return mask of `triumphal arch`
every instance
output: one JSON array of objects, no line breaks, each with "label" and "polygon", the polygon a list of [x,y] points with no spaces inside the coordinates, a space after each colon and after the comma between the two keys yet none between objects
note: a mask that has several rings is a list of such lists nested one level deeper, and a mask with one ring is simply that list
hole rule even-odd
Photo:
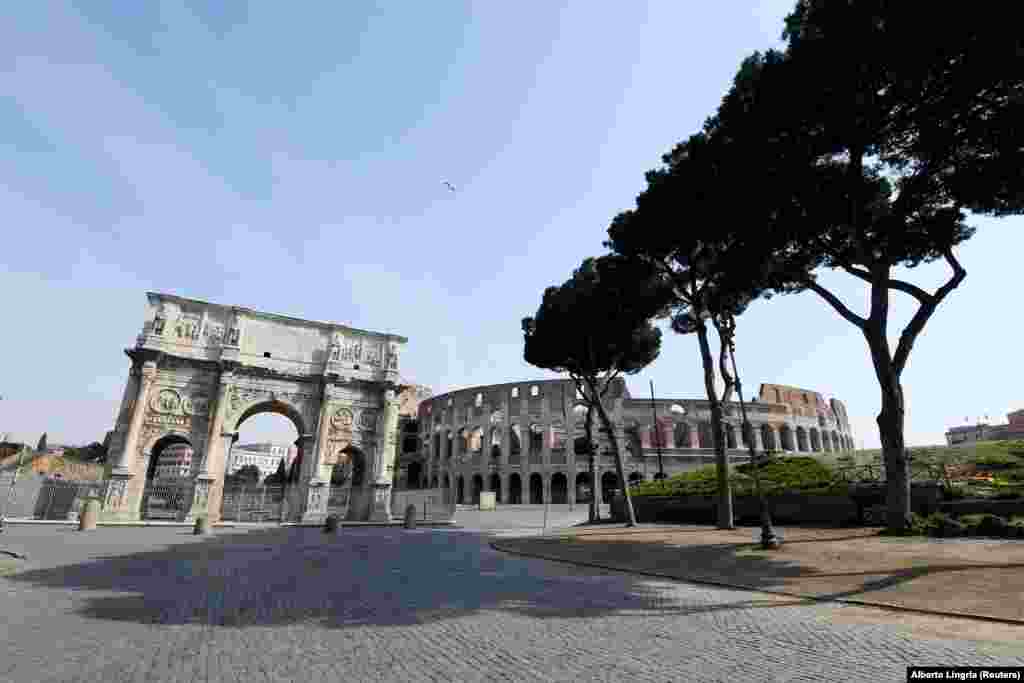
[{"label": "triumphal arch", "polygon": [[153,460],[167,443],[189,443],[194,455],[187,495],[179,516],[183,522],[205,514],[214,522],[220,518],[226,461],[240,424],[250,416],[271,411],[288,417],[298,430],[299,494],[287,516],[294,521],[319,522],[325,517],[331,469],[343,460],[361,472],[352,485],[349,519],[389,520],[392,476],[398,427],[399,355],[407,339],[396,335],[360,330],[344,325],[311,321],[159,293],[149,292],[143,327],[133,348],[125,350],[132,364],[108,456],[108,486],[103,505],[103,517],[111,521],[140,519],[143,495]]}]

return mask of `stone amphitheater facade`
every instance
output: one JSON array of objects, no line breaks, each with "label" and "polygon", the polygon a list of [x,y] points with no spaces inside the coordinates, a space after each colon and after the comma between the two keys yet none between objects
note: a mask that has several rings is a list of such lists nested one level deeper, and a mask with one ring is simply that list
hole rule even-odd
[{"label": "stone amphitheater facade", "polygon": [[[402,434],[399,462],[395,478],[398,489],[443,488],[459,502],[476,503],[481,491],[495,491],[498,502],[506,504],[571,503],[589,500],[591,490],[588,457],[574,453],[575,439],[583,435],[583,412],[571,380],[535,380],[473,387],[431,396],[420,393],[414,415],[409,405],[401,426]],[[667,476],[714,463],[709,405],[707,399],[633,398],[621,378],[609,392],[607,406],[625,462],[629,481],[652,479],[659,470],[658,453]],[[812,454],[850,450],[855,445],[844,404],[836,399],[827,400],[818,392],[784,385],[762,384],[758,397],[746,404],[756,449]],[[597,493],[607,503],[618,481],[607,437],[599,434],[595,415],[595,437],[599,442]],[[748,454],[738,403],[725,404],[727,451],[734,462],[746,461]]]}]

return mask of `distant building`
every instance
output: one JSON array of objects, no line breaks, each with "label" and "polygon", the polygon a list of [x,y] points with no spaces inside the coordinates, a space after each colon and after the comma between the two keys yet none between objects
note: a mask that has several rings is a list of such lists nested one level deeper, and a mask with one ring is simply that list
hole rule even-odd
[{"label": "distant building", "polygon": [[1006,424],[990,425],[986,422],[979,421],[975,424],[952,427],[948,429],[946,435],[947,445],[960,445],[974,443],[981,441],[995,441],[1024,439],[1024,408],[1007,414],[1008,420]]},{"label": "distant building", "polygon": [[155,477],[159,479],[169,479],[186,478],[190,476],[192,468],[193,450],[188,443],[178,443],[167,446],[160,452],[155,471]]},{"label": "distant building", "polygon": [[297,455],[297,447],[293,445],[285,445],[269,443],[254,443],[252,444],[237,444],[231,450],[227,465],[226,474],[233,474],[245,466],[254,465],[260,470],[260,481],[277,471],[280,462],[284,459],[286,471]]}]

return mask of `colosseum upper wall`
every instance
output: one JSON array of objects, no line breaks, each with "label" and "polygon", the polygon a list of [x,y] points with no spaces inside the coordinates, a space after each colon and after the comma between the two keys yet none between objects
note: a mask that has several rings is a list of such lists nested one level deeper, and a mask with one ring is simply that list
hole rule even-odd
[{"label": "colosseum upper wall", "polygon": [[[397,478],[398,488],[452,487],[457,501],[474,502],[483,490],[495,491],[500,502],[573,502],[590,496],[589,457],[575,453],[575,440],[583,434],[583,417],[572,380],[556,379],[512,382],[464,388],[420,399],[416,419],[406,420]],[[681,398],[632,398],[621,377],[609,393],[606,407],[614,425],[615,437],[626,459],[627,475],[631,481],[652,478],[659,470],[659,454],[665,474],[670,475],[714,462],[709,402],[705,399]],[[759,397],[746,405],[753,430],[750,436],[756,449],[814,453],[853,449],[853,439],[843,404],[835,399],[828,401],[818,392],[784,385],[762,384]],[[727,447],[731,458],[740,463],[747,458],[748,435],[742,430],[738,403],[725,404]],[[607,437],[599,434],[595,416],[595,439],[599,441],[598,474],[600,496],[605,499],[618,481]]]}]

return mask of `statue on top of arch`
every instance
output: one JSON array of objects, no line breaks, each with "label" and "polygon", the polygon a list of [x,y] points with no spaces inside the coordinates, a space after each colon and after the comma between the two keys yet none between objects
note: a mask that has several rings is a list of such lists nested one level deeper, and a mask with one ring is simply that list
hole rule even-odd
[{"label": "statue on top of arch", "polygon": [[341,359],[341,352],[344,341],[344,337],[340,331],[335,331],[332,336],[329,346],[329,359],[333,361],[337,361]]}]

